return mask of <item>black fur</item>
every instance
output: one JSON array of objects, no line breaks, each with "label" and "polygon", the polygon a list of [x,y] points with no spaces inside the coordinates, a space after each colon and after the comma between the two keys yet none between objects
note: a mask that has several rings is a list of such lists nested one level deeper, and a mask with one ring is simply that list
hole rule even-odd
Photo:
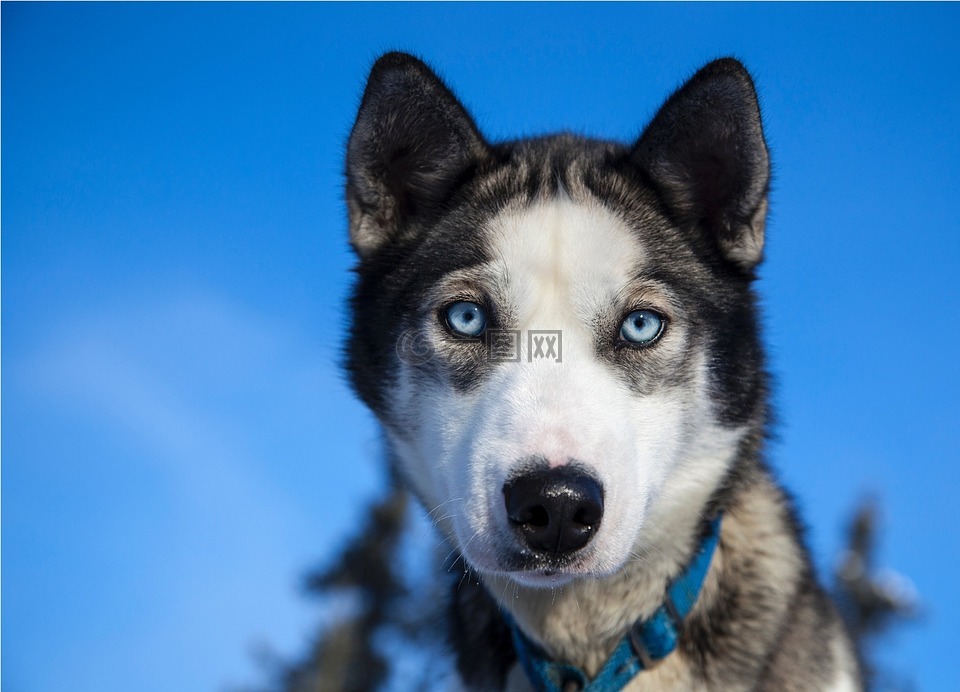
[{"label": "black fur", "polygon": [[[830,641],[819,635],[839,626],[836,616],[816,582],[792,506],[762,461],[769,420],[767,378],[753,280],[762,255],[770,166],[754,86],[744,67],[733,59],[718,60],[703,68],[665,102],[637,142],[625,144],[593,140],[567,134],[503,143],[487,143],[460,102],[424,64],[410,56],[391,52],[375,63],[348,146],[346,189],[353,245],[358,256],[346,366],[355,390],[386,425],[403,423],[403,412],[387,411],[387,397],[400,367],[398,345],[410,333],[442,321],[442,307],[429,304],[433,289],[453,271],[481,267],[490,260],[484,222],[506,206],[522,207],[563,193],[575,200],[597,199],[657,251],[656,259],[636,268],[636,275],[669,288],[692,343],[684,354],[644,353],[615,343],[624,305],[594,319],[596,355],[640,396],[655,387],[682,387],[690,373],[693,349],[708,354],[709,386],[721,425],[749,429],[727,474],[705,507],[690,509],[703,517],[720,511],[748,516],[758,498],[770,506],[770,530],[800,554],[799,568],[773,590],[758,553],[738,552],[727,537],[720,537],[724,562],[719,595],[685,623],[680,652],[695,670],[690,677],[715,689],[735,687],[750,679],[761,689],[803,690],[807,680],[826,684],[834,664]],[[453,594],[450,626],[463,680],[474,689],[500,689],[515,658],[507,628],[494,601],[480,584],[467,579]],[[484,356],[484,342],[466,343],[449,333],[439,342],[438,351],[407,365],[414,378],[442,380],[467,393],[495,367]],[[516,328],[509,305],[469,287],[461,298],[486,305],[493,328]],[[803,678],[787,673],[799,669],[791,656],[803,662]]]},{"label": "black fur", "polygon": [[494,690],[503,688],[509,670],[516,660],[510,630],[493,599],[475,576],[468,573],[462,577],[458,575],[452,589],[449,626],[452,637],[458,671],[471,690]]},{"label": "black fur", "polygon": [[[732,249],[742,245],[749,235],[760,232],[759,243],[762,248],[762,229],[752,229],[752,222],[768,193],[770,168],[755,91],[750,76],[738,61],[728,58],[712,62],[701,70],[666,101],[633,149],[633,159],[660,195],[673,220],[680,226],[700,229],[711,244],[730,259]],[[753,268],[762,257],[758,250],[734,261],[747,269]]]},{"label": "black fur", "polygon": [[371,227],[361,236],[354,235],[354,246],[361,254],[369,252],[399,234],[412,219],[436,211],[458,179],[468,174],[471,164],[484,147],[482,139],[468,114],[435,74],[419,61],[401,53],[387,53],[373,66],[348,145],[347,156],[347,197],[354,218],[364,218]]}]

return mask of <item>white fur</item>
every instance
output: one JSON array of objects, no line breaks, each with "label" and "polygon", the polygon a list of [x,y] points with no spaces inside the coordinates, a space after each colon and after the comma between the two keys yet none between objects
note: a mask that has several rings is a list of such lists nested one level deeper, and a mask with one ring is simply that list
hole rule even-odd
[{"label": "white fur", "polygon": [[[435,291],[436,309],[453,299],[465,284],[487,294],[515,318],[522,333],[522,362],[498,364],[474,392],[465,394],[448,385],[428,386],[413,380],[403,365],[392,398],[392,420],[404,422],[387,430],[396,453],[445,534],[453,540],[470,564],[487,576],[502,575],[516,585],[557,588],[579,577],[610,575],[620,570],[637,551],[683,550],[675,541],[677,527],[697,520],[689,514],[690,502],[703,502],[723,472],[739,432],[724,431],[714,424],[707,394],[704,358],[698,362],[692,384],[671,389],[654,387],[651,394],[640,396],[596,352],[598,318],[622,315],[638,298],[674,317],[656,348],[678,355],[685,349],[687,328],[668,291],[644,278],[642,268],[648,257],[638,237],[622,221],[599,204],[578,204],[563,197],[531,207],[504,211],[484,230],[491,239],[494,259],[487,265],[450,277]],[[506,518],[502,487],[521,462],[534,456],[546,458],[553,466],[575,460],[592,470],[604,488],[604,514],[600,529],[577,561],[560,574],[546,575],[528,571],[506,572],[500,555],[516,541]],[[562,329],[562,363],[543,359],[527,362],[527,329]],[[421,329],[437,347],[444,334],[431,309]]]}]

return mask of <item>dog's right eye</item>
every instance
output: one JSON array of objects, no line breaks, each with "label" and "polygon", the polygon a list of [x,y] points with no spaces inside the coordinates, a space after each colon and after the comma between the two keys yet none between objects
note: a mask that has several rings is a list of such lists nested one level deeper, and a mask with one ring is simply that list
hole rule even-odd
[{"label": "dog's right eye", "polygon": [[476,338],[480,336],[486,327],[487,320],[484,308],[479,304],[469,301],[456,301],[445,308],[445,315],[447,326],[455,335],[468,338]]}]

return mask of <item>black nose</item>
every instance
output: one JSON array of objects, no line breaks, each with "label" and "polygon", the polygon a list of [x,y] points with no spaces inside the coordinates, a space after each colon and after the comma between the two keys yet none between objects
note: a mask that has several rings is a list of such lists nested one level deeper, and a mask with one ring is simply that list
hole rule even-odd
[{"label": "black nose", "polygon": [[503,489],[508,519],[526,544],[535,551],[559,555],[572,552],[581,548],[589,542],[599,526],[603,512],[603,491],[598,482],[585,473],[569,466],[532,471],[508,480]]}]

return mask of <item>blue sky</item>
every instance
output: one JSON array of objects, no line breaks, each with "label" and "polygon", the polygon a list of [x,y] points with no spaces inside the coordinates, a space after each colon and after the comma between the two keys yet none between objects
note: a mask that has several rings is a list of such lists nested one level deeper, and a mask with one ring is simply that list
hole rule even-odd
[{"label": "blue sky", "polygon": [[880,562],[910,578],[924,600],[924,616],[884,646],[885,666],[929,691],[960,688],[952,641],[960,604],[955,583],[960,564],[957,494],[960,483],[960,367],[957,362],[960,252],[960,5],[882,4],[578,5],[2,4],[2,685],[11,692],[157,690],[218,690],[263,679],[251,653],[264,645],[287,657],[298,654],[326,612],[300,594],[300,578],[346,538],[381,483],[376,428],[344,385],[337,364],[350,264],[341,189],[343,148],[370,64],[382,50],[403,49],[422,55],[451,83],[491,139],[566,129],[612,138],[634,138],[672,88],[710,58],[731,54],[745,61],[758,83],[775,170],[767,261],[761,283],[780,423],[771,461],[799,500],[820,569],[831,569],[851,508],[866,495],[878,498],[884,511]]}]

